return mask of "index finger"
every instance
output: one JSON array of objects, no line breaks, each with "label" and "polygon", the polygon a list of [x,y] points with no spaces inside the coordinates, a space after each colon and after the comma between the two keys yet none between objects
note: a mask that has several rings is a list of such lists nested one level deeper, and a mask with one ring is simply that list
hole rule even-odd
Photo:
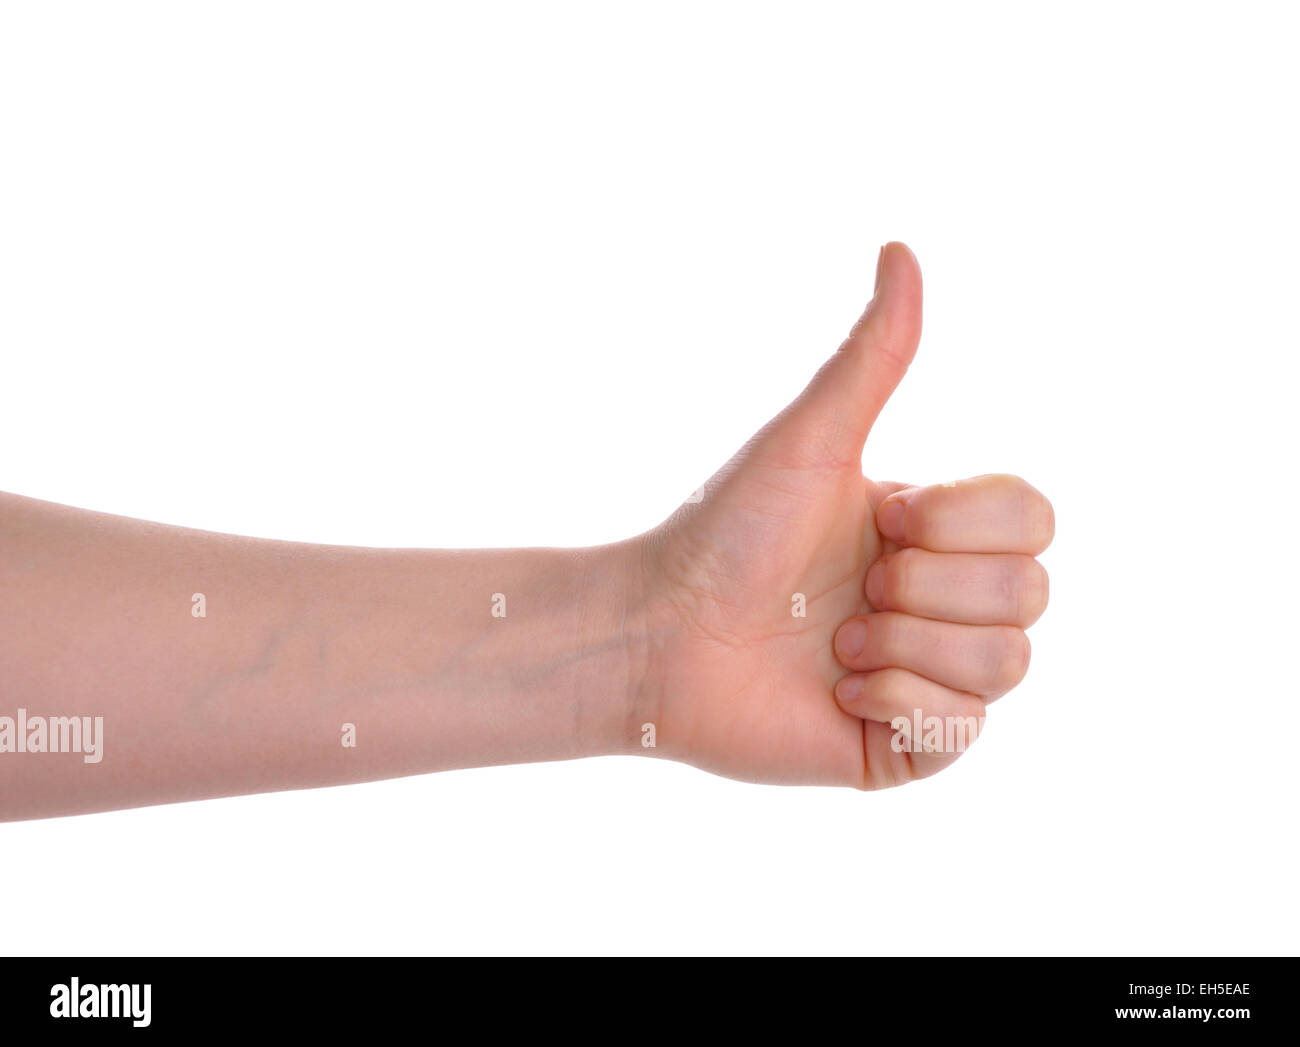
[{"label": "index finger", "polygon": [[1019,477],[1002,474],[991,474],[940,485],[909,488],[889,496],[878,507],[875,520],[882,535],[901,546],[916,546],[937,552],[1008,553],[1036,555],[1048,547],[1054,535],[1054,514],[1051,504],[1040,492]]}]

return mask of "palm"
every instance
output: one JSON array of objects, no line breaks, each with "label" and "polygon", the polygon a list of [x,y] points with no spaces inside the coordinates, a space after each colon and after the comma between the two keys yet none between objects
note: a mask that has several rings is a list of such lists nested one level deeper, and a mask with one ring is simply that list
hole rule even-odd
[{"label": "palm", "polygon": [[730,777],[771,781],[844,783],[862,775],[863,721],[841,711],[829,696],[843,670],[835,661],[829,640],[842,621],[868,609],[863,593],[865,571],[884,549],[874,523],[874,507],[887,491],[863,478],[858,469],[824,472],[783,469],[747,449],[697,508],[670,522],[661,538],[677,606],[687,625],[676,660],[692,686],[666,689],[665,722],[680,725],[694,762]]}]

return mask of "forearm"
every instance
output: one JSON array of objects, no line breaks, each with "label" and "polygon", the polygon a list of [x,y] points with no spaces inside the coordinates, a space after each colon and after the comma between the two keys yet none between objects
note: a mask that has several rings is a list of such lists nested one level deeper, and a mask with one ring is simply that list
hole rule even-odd
[{"label": "forearm", "polygon": [[[326,785],[461,767],[639,751],[644,652],[639,624],[640,558],[635,543],[580,550],[441,551],[360,549],[255,540],[173,528],[0,494],[0,715],[13,721],[6,747],[0,720],[0,818],[38,817],[268,790]],[[18,736],[20,708],[28,725],[58,717],[103,717],[100,756],[31,750]]]}]

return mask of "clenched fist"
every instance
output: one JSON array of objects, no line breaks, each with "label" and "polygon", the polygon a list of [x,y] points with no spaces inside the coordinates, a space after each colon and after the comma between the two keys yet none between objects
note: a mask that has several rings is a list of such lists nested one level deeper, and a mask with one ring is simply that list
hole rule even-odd
[{"label": "clenched fist", "polygon": [[864,478],[860,459],[872,425],[914,357],[921,333],[922,287],[918,264],[907,246],[893,242],[880,250],[874,298],[845,341],[793,403],[753,438],[692,500],[644,539],[648,650],[646,715],[656,723],[656,752],[723,775],[753,781],[879,788],[930,775],[954,760],[974,733],[951,727],[982,723],[986,704],[1015,686],[1026,673],[1031,650],[1024,631],[1044,611],[1048,594],[1047,574],[1034,558],[1051,543],[1054,525],[1052,506],[1035,488],[1012,476],[989,475],[928,488]]}]

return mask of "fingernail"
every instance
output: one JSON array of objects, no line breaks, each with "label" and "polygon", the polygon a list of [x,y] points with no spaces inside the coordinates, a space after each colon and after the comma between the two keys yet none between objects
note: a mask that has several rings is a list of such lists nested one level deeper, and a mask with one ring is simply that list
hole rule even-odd
[{"label": "fingernail", "polygon": [[882,245],[878,254],[873,293],[873,296],[879,292],[883,270],[883,262],[885,251],[885,245]]},{"label": "fingernail", "polygon": [[868,601],[876,610],[880,610],[883,605],[885,570],[883,560],[877,560],[867,572],[865,589]]},{"label": "fingernail", "polygon": [[882,503],[877,513],[877,526],[881,533],[890,540],[900,544],[905,543],[905,526],[906,504],[918,489],[912,488],[892,495]]},{"label": "fingernail", "polygon": [[860,654],[866,644],[867,626],[865,622],[860,619],[852,619],[839,629],[836,639],[836,647],[841,656],[845,658],[853,658]]},{"label": "fingernail", "polygon": [[848,676],[841,680],[836,688],[837,697],[843,702],[851,702],[857,699],[863,691],[864,682],[861,676]]}]

